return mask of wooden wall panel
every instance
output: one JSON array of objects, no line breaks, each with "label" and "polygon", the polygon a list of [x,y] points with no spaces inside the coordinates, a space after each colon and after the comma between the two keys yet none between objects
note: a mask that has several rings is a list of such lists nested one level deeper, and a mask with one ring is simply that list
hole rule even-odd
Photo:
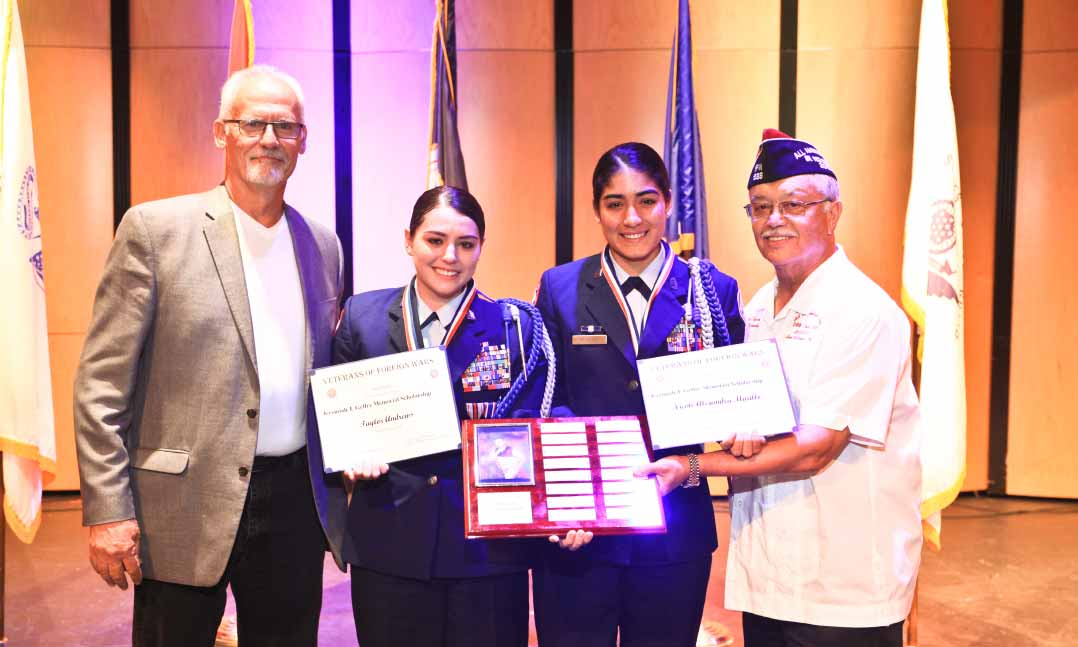
[{"label": "wooden wall panel", "polygon": [[979,0],[952,0],[949,13],[952,54],[952,94],[955,105],[961,173],[963,217],[966,379],[967,395],[967,473],[963,490],[985,490],[988,486],[988,458],[990,409],[992,310],[993,305],[996,190],[998,157],[1000,75],[1002,35],[1002,0],[986,3]]},{"label": "wooden wall panel", "polygon": [[[390,52],[353,54],[352,64],[353,177],[353,221],[354,287],[356,292],[402,285],[415,272],[411,260],[404,252],[403,231],[407,228],[414,201],[424,191],[426,182],[429,90],[429,42],[427,52]],[[357,42],[353,33],[353,48]]]},{"label": "wooden wall panel", "polygon": [[[429,57],[434,13],[434,3],[429,0],[396,0],[392,2],[383,2],[379,0],[351,0],[351,33],[353,53],[372,53],[413,52],[424,49]],[[359,88],[353,84],[353,94]],[[458,10],[458,23],[462,21]]]},{"label": "wooden wall panel", "polygon": [[110,43],[110,0],[22,0],[19,5],[25,47],[109,48]]},{"label": "wooden wall panel", "polygon": [[1078,345],[1074,344],[1074,313],[1078,311],[1078,298],[1070,283],[1078,268],[1074,245],[1078,237],[1078,222],[1058,205],[1074,182],[1078,165],[1078,124],[1073,117],[1078,110],[1078,51],[1072,38],[1061,37],[1078,29],[1078,13],[1070,2],[1027,2],[1025,10],[1021,99],[1020,109],[1011,360],[1010,399],[1006,489],[1009,494],[1058,497],[1078,497],[1078,474],[1073,467],[1073,457],[1078,454],[1078,441],[1071,422],[1078,416]]},{"label": "wooden wall panel", "polygon": [[701,2],[697,0],[692,3],[692,16],[694,47],[696,51],[717,49],[728,50],[753,50],[763,52],[778,50],[779,41],[781,3],[776,1],[749,3],[732,1],[718,2]]},{"label": "wooden wall panel", "polygon": [[[895,298],[900,290],[903,225],[910,170],[919,11],[919,2],[897,1],[869,4],[837,1],[801,3],[798,134],[821,146],[840,178],[846,210],[838,235],[853,259]],[[963,490],[985,489],[987,478],[992,293],[1001,29],[1001,2],[951,2],[952,80],[959,140],[964,204],[967,388],[967,477]]]},{"label": "wooden wall panel", "polygon": [[425,187],[429,112],[430,52],[434,12],[433,3],[421,0],[384,3],[368,0],[352,3],[351,24],[352,52],[353,221],[354,292],[402,285],[414,272],[411,260],[404,252],[403,231],[407,227],[414,202]]},{"label": "wooden wall panel", "polygon": [[[747,297],[767,279],[771,270],[760,257],[739,209],[745,200],[747,175],[763,128],[778,125],[778,60],[780,3],[695,2],[692,7],[694,58],[694,88],[701,133],[708,201],[711,256],[720,268],[738,279]],[[640,140],[662,153],[666,95],[672,41],[677,20],[676,3],[664,4],[636,0],[614,4],[583,1],[574,3],[575,86],[574,217],[574,257],[597,253],[605,243],[594,219],[590,181],[594,164],[602,152],[623,141]]]},{"label": "wooden wall panel", "polygon": [[718,267],[738,280],[743,295],[746,300],[764,283],[773,277],[773,269],[760,255],[741,207],[747,200],[747,180],[763,128],[777,127],[779,106],[779,61],[780,3],[695,2],[693,6],[694,88],[701,133],[708,206],[710,256]]},{"label": "wooden wall panel", "polygon": [[[133,49],[152,48],[214,48],[227,50],[234,0],[187,0],[183,2],[162,2],[158,0],[129,0],[130,45]],[[265,3],[257,3],[259,14],[265,10],[263,5],[270,5],[272,1]],[[256,32],[256,46],[261,36]]]},{"label": "wooden wall panel", "polygon": [[[949,0],[949,27],[952,51],[971,50],[1001,50],[1003,35],[1003,0]],[[992,73],[999,77],[998,69],[985,71],[986,76]],[[999,82],[997,77],[997,87]]]},{"label": "wooden wall panel", "polygon": [[[799,3],[798,30],[798,50],[832,49],[853,50],[888,49],[917,47],[921,4],[919,0],[874,0],[870,3],[859,0],[805,0]],[[799,66],[798,75],[799,81],[805,77]]]},{"label": "wooden wall panel", "polygon": [[482,203],[488,224],[487,241],[477,279],[483,290],[496,297],[514,297],[531,300],[541,272],[554,264],[555,237],[553,0],[461,0],[456,3],[460,105],[459,124],[471,191]]},{"label": "wooden wall panel", "polygon": [[573,241],[574,259],[601,252],[605,242],[593,211],[591,179],[595,163],[604,152],[613,146],[628,141],[641,141],[662,152],[666,85],[669,66],[669,51],[651,50],[628,50],[584,52],[578,50],[575,55],[574,124],[574,218]]},{"label": "wooden wall panel", "polygon": [[665,99],[669,67],[670,47],[676,25],[677,3],[658,3],[640,0],[611,3],[576,0],[573,7],[574,83],[573,171],[574,199],[573,256],[579,258],[599,252],[606,243],[595,220],[592,204],[591,178],[594,166],[600,155],[613,146],[626,141],[641,141],[662,152]]},{"label": "wooden wall panel", "polygon": [[750,223],[741,207],[747,202],[747,181],[758,147],[762,129],[778,125],[778,84],[779,56],[777,47],[770,51],[749,50],[703,51],[696,54],[694,71],[696,79],[697,107],[703,143],[704,168],[707,192],[710,256],[719,268],[737,279],[745,301],[774,276],[774,268],[760,255],[753,236]]},{"label": "wooden wall panel", "polygon": [[903,227],[911,171],[914,93],[920,3],[915,0],[889,0],[867,4],[853,0],[826,0],[800,3],[798,37],[797,135],[819,147],[840,179],[844,214],[837,235],[852,260],[897,300],[900,292]]},{"label": "wooden wall panel", "polygon": [[57,452],[57,473],[55,479],[45,486],[46,491],[71,491],[80,489],[75,441],[73,417],[73,385],[86,332],[69,334],[49,332],[50,365]]},{"label": "wooden wall panel", "polygon": [[74,445],[72,402],[73,378],[89,318],[97,278],[112,238],[111,98],[109,40],[109,8],[107,0],[36,0],[29,2],[20,3],[26,54],[39,186],[53,400],[58,466],[57,476],[46,488],[50,490],[76,490],[79,486]]},{"label": "wooden wall panel", "polygon": [[470,189],[483,206],[487,222],[487,236],[477,280],[482,289],[492,296],[531,299],[541,273],[554,264],[555,235],[554,120],[554,60],[552,51],[467,51],[459,53],[459,72],[462,91],[460,103],[460,128],[462,140],[467,144],[465,157]]},{"label": "wooden wall panel", "polygon": [[1070,0],[1024,0],[1024,27],[1023,48],[1027,53],[1042,51],[1074,51],[1078,45],[1075,36],[1075,29],[1078,25],[1078,4]]},{"label": "wooden wall panel", "polygon": [[[162,3],[149,0],[131,1],[131,83],[132,199],[134,203],[209,189],[222,180],[223,153],[213,146],[212,123],[218,112],[220,88],[227,76],[228,36],[233,3],[225,0],[198,0],[188,3]],[[305,93],[305,120],[309,125],[308,147],[289,183],[286,200],[311,218],[334,229],[332,46],[331,4],[318,2],[297,12],[294,4],[283,0],[263,0],[254,6],[255,62],[273,64],[296,77]]]},{"label": "wooden wall panel", "polygon": [[[41,189],[54,387],[62,472],[52,489],[75,487],[69,388],[100,267],[111,239],[111,163],[110,110],[107,0],[38,0],[22,3]],[[798,134],[818,144],[840,174],[847,208],[839,239],[869,274],[897,297],[905,200],[908,187],[919,1],[889,0],[869,5],[851,0],[816,0],[801,3]],[[479,278],[493,295],[528,295],[540,270],[553,263],[553,73],[552,2],[457,0],[462,137],[472,182],[490,217],[491,236]],[[1076,140],[1068,121],[1075,108],[1071,71],[1078,8],[1062,0],[1027,0],[1019,200],[1016,269],[1010,472],[1014,493],[1062,492],[1051,456],[1066,456],[1057,438],[1041,447],[1028,435],[1055,422],[1038,419],[1034,405],[1073,388],[1074,356],[1035,347],[1060,323],[1041,313],[1046,303],[1074,311],[1066,290],[1048,291],[1069,265],[1061,244],[1076,233],[1054,222],[1048,238],[1036,218],[1047,185],[1065,186],[1070,178],[1053,176],[1075,166],[1061,142]],[[432,9],[428,0],[352,0],[356,289],[400,284],[412,271],[399,237],[424,180]],[[224,70],[231,0],[198,0],[176,4],[131,0],[133,196],[138,201],[206,188],[220,179],[221,160],[209,134]],[[693,6],[697,104],[701,120],[713,258],[740,281],[747,298],[770,274],[740,216],[746,170],[761,129],[778,121],[778,3],[695,2]],[[590,170],[600,152],[620,141],[637,138],[661,150],[666,83],[676,6],[642,0],[611,3],[576,2],[575,255],[593,254],[603,244],[590,207]],[[988,385],[1001,0],[951,0],[953,82],[962,162],[966,245],[967,376],[969,416],[967,490],[987,484]],[[264,0],[255,6],[257,57],[296,74],[307,91],[311,144],[291,182],[288,198],[310,216],[333,225],[331,4],[318,2],[297,18],[289,2]],[[42,123],[71,123],[72,112],[92,127],[54,129]]]},{"label": "wooden wall panel", "polygon": [[99,48],[26,47],[42,221],[49,328],[51,333],[78,334],[87,331],[98,276],[112,239],[112,168],[110,62],[108,50]]},{"label": "wooden wall panel", "polygon": [[[456,4],[458,59],[458,124],[471,192],[480,200],[488,219],[489,237],[477,277],[481,288],[492,296],[530,297],[542,270],[554,263],[554,165],[553,2],[462,0]],[[433,3],[410,0],[390,7],[380,3],[353,3],[353,121],[355,290],[360,291],[403,284],[414,272],[411,260],[403,251],[403,235],[415,200],[425,188],[429,118],[429,64]]]},{"label": "wooden wall panel", "polygon": [[665,50],[668,58],[677,18],[677,2],[655,2],[651,0],[622,0],[618,2],[597,2],[593,0],[573,0],[573,44],[578,60],[580,52],[626,50]]},{"label": "wooden wall panel", "polygon": [[[305,94],[304,121],[308,126],[306,151],[300,158],[286,190],[286,201],[308,217],[332,230],[336,230],[334,105],[333,86],[333,54],[327,47],[319,49],[260,49],[256,60],[285,70],[298,79]],[[323,34],[325,43],[331,42],[331,34]]]},{"label": "wooden wall panel", "polygon": [[332,6],[331,2],[296,3],[285,0],[259,0],[253,9],[256,50],[255,62],[273,65],[293,75],[300,83],[305,96],[304,120],[308,125],[307,148],[288,183],[285,200],[306,216],[332,230],[336,228],[334,128],[333,46],[332,39]]},{"label": "wooden wall panel", "polygon": [[184,194],[206,191],[223,180],[223,154],[213,145],[212,122],[217,118],[220,86],[224,82],[227,65],[227,50],[219,48],[196,48],[186,49],[146,47],[131,50],[130,128],[131,132],[131,199],[133,204]]},{"label": "wooden wall panel", "polygon": [[456,10],[457,46],[463,50],[534,50],[551,52],[553,48],[553,0],[458,0],[455,4]]},{"label": "wooden wall panel", "polygon": [[[302,68],[293,71],[289,64],[290,58],[283,53],[319,52],[332,53],[332,0],[299,3],[288,0],[253,0],[252,5],[256,50],[256,62],[263,62],[262,53],[267,54],[265,62],[279,66],[294,74],[301,83],[307,95],[327,93],[332,97],[332,85],[315,84],[303,73]],[[229,22],[232,14],[233,0],[224,0]]]},{"label": "wooden wall panel", "polygon": [[839,177],[844,211],[836,235],[851,259],[897,301],[900,293],[903,228],[911,171],[919,2],[903,1],[870,4],[839,0],[800,3],[797,109],[797,135],[817,145]]}]

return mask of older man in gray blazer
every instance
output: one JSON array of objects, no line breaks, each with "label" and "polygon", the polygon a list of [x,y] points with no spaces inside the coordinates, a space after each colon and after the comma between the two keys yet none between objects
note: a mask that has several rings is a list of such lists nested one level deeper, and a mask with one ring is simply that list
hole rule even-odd
[{"label": "older man in gray blazer", "polygon": [[340,246],[333,233],[301,216],[283,201],[285,186],[306,143],[301,89],[293,78],[265,65],[234,73],[222,88],[220,116],[212,125],[216,145],[225,151],[225,182],[211,191],[134,206],[124,217],[107,260],[75,384],[75,416],[85,524],[90,527],[90,563],[106,582],[126,590],[128,576],[135,585],[133,640],[135,645],[212,645],[230,584],[236,600],[240,642],[245,645],[316,645],[324,560],[327,545],[341,567],[345,494],[338,479],[327,479],[308,397],[308,370],[329,363],[331,335],[337,319],[341,269]]}]

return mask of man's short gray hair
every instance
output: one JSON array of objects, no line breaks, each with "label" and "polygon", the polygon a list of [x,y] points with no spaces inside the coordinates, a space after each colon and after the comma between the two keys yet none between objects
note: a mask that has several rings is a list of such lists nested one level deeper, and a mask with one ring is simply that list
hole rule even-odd
[{"label": "man's short gray hair", "polygon": [[220,105],[218,118],[223,119],[235,117],[233,113],[239,89],[247,80],[258,77],[269,77],[283,82],[288,85],[296,96],[298,107],[297,119],[302,122],[304,109],[304,97],[299,82],[291,75],[273,66],[263,64],[259,64],[236,71],[228,78],[221,88]]},{"label": "man's short gray hair", "polygon": [[823,174],[812,174],[811,177],[816,188],[830,201],[835,202],[840,200],[839,184],[836,178]]}]

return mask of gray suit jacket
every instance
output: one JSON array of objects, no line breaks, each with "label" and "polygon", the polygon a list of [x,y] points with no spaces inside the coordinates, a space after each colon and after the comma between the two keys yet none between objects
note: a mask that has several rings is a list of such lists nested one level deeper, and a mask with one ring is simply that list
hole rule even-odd
[{"label": "gray suit jacket", "polygon": [[[118,228],[96,296],[92,318],[75,383],[74,410],[85,525],[137,517],[142,534],[141,557],[146,578],[209,587],[220,579],[229,557],[245,501],[257,437],[257,417],[259,386],[252,323],[234,216],[223,185],[208,192],[141,204],[128,211]],[[307,366],[320,367],[330,363],[331,339],[338,312],[340,260],[336,235],[286,207],[305,302],[308,337]],[[315,501],[331,551],[341,569],[347,499],[338,479],[325,478],[313,411],[308,407],[307,445]]]}]

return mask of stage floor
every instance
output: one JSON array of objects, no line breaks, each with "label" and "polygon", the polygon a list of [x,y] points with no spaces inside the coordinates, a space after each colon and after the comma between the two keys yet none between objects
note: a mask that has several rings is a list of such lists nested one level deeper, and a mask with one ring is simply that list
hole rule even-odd
[{"label": "stage floor", "polygon": [[[1062,647],[1078,643],[1078,502],[963,496],[944,513],[943,552],[926,552],[921,574],[919,616],[920,646],[1013,647],[1017,646]],[[23,545],[7,530],[7,643],[13,647],[116,646],[130,645],[131,593],[108,588],[91,569],[87,560],[86,531],[80,524],[80,505],[77,496],[47,496],[43,523],[34,545]],[[327,559],[320,640],[323,647],[352,647],[356,646],[347,578]],[[726,551],[723,544],[715,555],[705,617],[730,627],[740,645],[739,615],[722,609]],[[720,538],[727,536],[729,526],[725,499],[714,500]]]}]

